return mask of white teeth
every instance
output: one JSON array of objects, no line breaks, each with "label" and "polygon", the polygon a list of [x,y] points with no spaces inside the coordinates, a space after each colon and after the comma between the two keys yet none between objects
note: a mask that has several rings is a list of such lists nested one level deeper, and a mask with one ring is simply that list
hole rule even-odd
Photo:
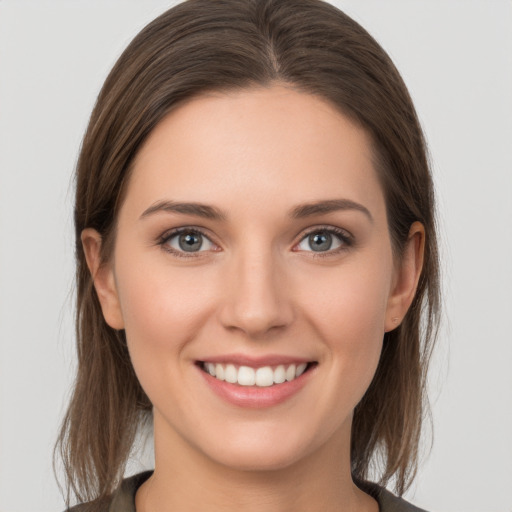
[{"label": "white teeth", "polygon": [[241,366],[238,368],[233,364],[226,364],[205,362],[203,367],[210,375],[220,380],[224,380],[230,383],[237,384],[244,386],[250,386],[267,387],[287,381],[291,381],[301,376],[305,371],[307,367],[307,363],[284,365],[280,365],[272,369],[269,365],[255,369],[247,366]]},{"label": "white teeth", "polygon": [[216,378],[220,380],[224,380],[224,367],[220,364],[216,364],[215,369],[215,374]]},{"label": "white teeth", "polygon": [[303,374],[307,366],[307,364],[305,363],[301,363],[303,364],[298,365],[295,372],[295,377],[298,377]]},{"label": "white teeth", "polygon": [[274,383],[273,378],[274,377],[272,368],[268,367],[258,368],[256,371],[255,382],[257,386],[265,387],[270,386]]},{"label": "white teeth", "polygon": [[274,371],[274,381],[277,385],[278,384],[285,382],[286,378],[286,373],[285,369],[283,365],[279,365]]},{"label": "white teeth", "polygon": [[286,371],[286,380],[289,381],[293,380],[295,377],[296,368],[294,364],[293,364],[289,366]]},{"label": "white teeth", "polygon": [[224,375],[226,381],[230,383],[236,383],[238,378],[238,374],[237,370],[235,366],[229,363],[226,367]]},{"label": "white teeth", "polygon": [[245,386],[252,386],[255,384],[256,380],[255,370],[253,368],[245,366],[240,366],[238,373],[238,384]]}]

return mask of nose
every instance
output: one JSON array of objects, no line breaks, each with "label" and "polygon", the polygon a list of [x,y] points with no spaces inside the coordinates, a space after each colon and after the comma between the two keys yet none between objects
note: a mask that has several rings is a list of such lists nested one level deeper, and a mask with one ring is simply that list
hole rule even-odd
[{"label": "nose", "polygon": [[220,320],[225,329],[242,331],[246,336],[253,338],[261,338],[278,329],[282,329],[291,324],[294,316],[290,291],[287,286],[286,273],[269,249],[264,254],[260,251],[247,250],[233,258],[226,273],[224,297],[220,310]]}]

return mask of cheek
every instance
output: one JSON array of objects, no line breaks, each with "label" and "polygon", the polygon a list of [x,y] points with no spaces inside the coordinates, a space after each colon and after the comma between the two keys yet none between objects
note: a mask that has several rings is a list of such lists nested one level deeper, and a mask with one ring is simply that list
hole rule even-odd
[{"label": "cheek", "polygon": [[355,403],[359,401],[372,379],[379,361],[384,336],[387,304],[390,288],[391,258],[388,266],[379,263],[357,266],[343,266],[326,276],[315,275],[316,287],[310,287],[309,293],[303,293],[303,310],[308,319],[308,323],[314,327],[324,345],[326,359],[331,361],[334,374],[344,389],[344,393],[351,392]]},{"label": "cheek", "polygon": [[380,338],[384,333],[386,311],[390,288],[390,273],[386,270],[388,266],[377,263],[373,265],[351,265],[343,266],[323,275],[317,274],[312,276],[311,285],[314,281],[315,286],[309,286],[309,291],[302,293],[306,311],[310,311],[312,321],[315,317],[317,323],[328,339],[335,339],[339,337],[341,342],[352,340],[359,345],[371,340],[376,335]]},{"label": "cheek", "polygon": [[179,268],[166,264],[165,257],[141,255],[137,257],[132,251],[131,258],[120,258],[116,263],[117,282],[129,352],[137,376],[142,386],[152,401],[158,402],[166,392],[161,382],[175,381],[183,383],[186,378],[201,331],[205,328],[205,324],[212,318],[219,289],[212,273],[201,267]]}]

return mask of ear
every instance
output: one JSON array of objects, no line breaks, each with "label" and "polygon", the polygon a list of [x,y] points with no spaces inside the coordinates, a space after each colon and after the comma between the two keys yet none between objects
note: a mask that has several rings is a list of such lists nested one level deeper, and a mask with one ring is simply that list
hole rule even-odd
[{"label": "ear", "polygon": [[91,274],[96,292],[100,302],[104,318],[107,324],[114,329],[119,330],[124,328],[124,321],[122,315],[112,263],[108,262],[101,262],[101,251],[102,239],[100,234],[95,230],[91,228],[85,228],[81,234],[81,239],[88,267]]},{"label": "ear", "polygon": [[402,257],[396,269],[391,292],[388,300],[385,325],[385,332],[388,332],[398,327],[406,314],[414,298],[423,266],[425,239],[425,230],[423,225],[419,222],[414,222],[411,226],[406,244],[403,251]]}]

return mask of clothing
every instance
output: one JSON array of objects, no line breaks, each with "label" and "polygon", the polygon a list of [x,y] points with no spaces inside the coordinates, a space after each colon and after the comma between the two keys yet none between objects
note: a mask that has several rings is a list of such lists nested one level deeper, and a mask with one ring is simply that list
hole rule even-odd
[{"label": "clothing", "polygon": [[[138,488],[152,475],[152,471],[146,471],[124,479],[118,489],[113,495],[109,504],[100,512],[136,512],[135,505],[135,495]],[[374,484],[365,484],[364,491],[374,497],[378,503],[380,512],[427,512],[416,507],[402,499],[395,496],[389,491]],[[85,503],[71,508],[66,512],[88,512]]]}]

